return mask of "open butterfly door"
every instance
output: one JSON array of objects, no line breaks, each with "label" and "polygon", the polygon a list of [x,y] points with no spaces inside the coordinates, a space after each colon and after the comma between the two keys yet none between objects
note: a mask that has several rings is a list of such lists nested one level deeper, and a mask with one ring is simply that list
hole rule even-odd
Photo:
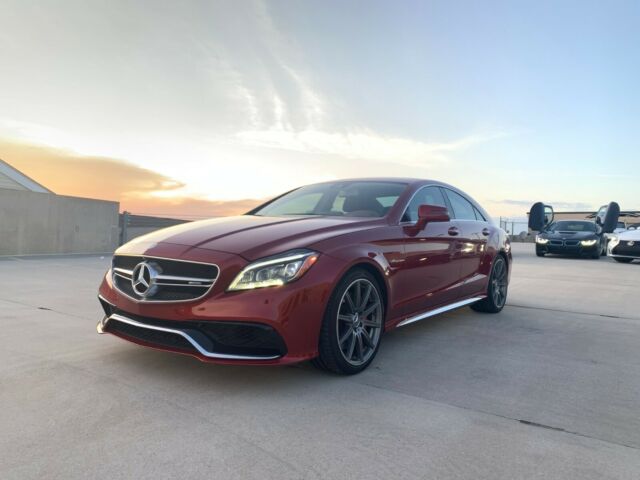
[{"label": "open butterfly door", "polygon": [[541,231],[549,224],[553,221],[554,213],[552,206],[546,205],[542,202],[537,202],[532,205],[529,213],[528,228],[533,231]]},{"label": "open butterfly door", "polygon": [[613,233],[617,225],[618,220],[620,215],[620,207],[618,203],[614,202],[610,202],[609,204],[601,207],[597,213],[595,219],[596,224],[601,227],[603,233]]}]

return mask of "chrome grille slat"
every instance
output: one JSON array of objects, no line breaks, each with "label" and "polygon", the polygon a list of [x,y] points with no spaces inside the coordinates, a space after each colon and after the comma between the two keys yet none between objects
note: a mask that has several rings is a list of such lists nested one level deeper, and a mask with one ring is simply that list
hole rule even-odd
[{"label": "chrome grille slat", "polygon": [[[146,303],[158,303],[191,301],[199,299],[208,294],[213,287],[219,275],[219,266],[212,264],[157,257],[145,256],[116,255],[113,259],[112,266],[112,278],[114,286],[120,293],[137,302]],[[148,272],[153,269],[153,278],[146,293],[142,288],[133,289],[133,277],[138,275],[139,271],[135,268],[143,262]]]}]

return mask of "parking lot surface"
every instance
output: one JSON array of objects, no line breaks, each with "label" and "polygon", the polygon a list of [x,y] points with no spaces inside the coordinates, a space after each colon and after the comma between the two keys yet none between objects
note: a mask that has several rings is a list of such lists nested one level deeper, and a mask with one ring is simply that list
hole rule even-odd
[{"label": "parking lot surface", "polygon": [[640,263],[620,265],[605,257],[599,260],[535,257],[532,245],[514,244],[514,270],[507,307],[498,315],[478,314],[467,308],[402,328],[385,336],[378,356],[370,368],[356,377],[340,377],[320,372],[307,365],[288,367],[234,367],[203,364],[192,358],[143,348],[94,331],[101,312],[96,296],[97,286],[111,259],[98,257],[5,258],[0,260],[0,475],[1,479],[89,478],[339,479],[515,479],[526,478],[591,479],[640,479]]}]

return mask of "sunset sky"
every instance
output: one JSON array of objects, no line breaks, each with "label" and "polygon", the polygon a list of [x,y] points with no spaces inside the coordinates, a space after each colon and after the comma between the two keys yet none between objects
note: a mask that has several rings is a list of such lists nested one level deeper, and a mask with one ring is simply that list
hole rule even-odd
[{"label": "sunset sky", "polygon": [[46,1],[3,0],[0,9],[0,157],[58,193],[119,200],[123,209],[143,213],[201,216],[242,213],[260,200],[309,182],[356,176],[413,176],[447,181],[467,191],[495,215],[522,216],[533,201],[544,200],[561,209],[589,209],[615,199],[626,209],[640,208],[638,153],[640,149],[640,2],[540,1],[533,2],[421,1],[210,1],[206,2]]}]

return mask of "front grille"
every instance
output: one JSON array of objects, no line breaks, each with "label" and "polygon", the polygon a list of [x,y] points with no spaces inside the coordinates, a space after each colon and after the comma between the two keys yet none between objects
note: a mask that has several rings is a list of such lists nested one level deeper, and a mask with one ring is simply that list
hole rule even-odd
[{"label": "front grille", "polygon": [[566,246],[578,246],[579,241],[575,240],[567,240],[564,242]]},{"label": "front grille", "polygon": [[194,300],[203,296],[212,288],[219,274],[219,269],[216,265],[170,259],[140,256],[115,255],[113,259],[112,268],[114,285],[120,292],[137,301],[156,302],[174,302]]},{"label": "front grille", "polygon": [[612,249],[612,254],[617,255],[635,257],[640,257],[640,242],[635,241],[630,246],[628,241],[621,241],[617,246]]},{"label": "front grille", "polygon": [[559,240],[550,240],[549,243],[550,245],[555,246],[561,246],[563,245],[563,241]]},{"label": "front grille", "polygon": [[257,356],[284,356],[287,351],[283,338],[271,327],[260,323],[229,321],[197,321],[193,320],[177,321],[161,320],[132,314],[116,310],[115,312],[141,323],[153,326],[183,331],[196,340],[205,350],[223,354]]}]

